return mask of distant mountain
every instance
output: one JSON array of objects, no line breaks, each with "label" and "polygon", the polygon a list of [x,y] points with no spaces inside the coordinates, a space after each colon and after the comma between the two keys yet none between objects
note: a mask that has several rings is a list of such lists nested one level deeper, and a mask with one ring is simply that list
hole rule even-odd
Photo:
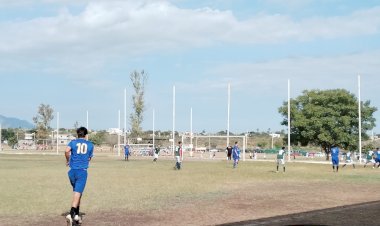
[{"label": "distant mountain", "polygon": [[4,128],[18,128],[31,129],[35,127],[33,124],[25,120],[23,120],[16,118],[7,117],[0,115],[0,123],[3,129]]}]

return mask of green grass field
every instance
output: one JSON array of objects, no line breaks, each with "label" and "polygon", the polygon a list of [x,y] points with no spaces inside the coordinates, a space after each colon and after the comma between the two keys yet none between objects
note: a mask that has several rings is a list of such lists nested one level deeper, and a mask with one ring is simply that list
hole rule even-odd
[{"label": "green grass field", "polygon": [[[82,210],[88,213],[100,211],[129,210],[139,211],[167,209],[179,202],[185,203],[198,200],[210,202],[235,191],[246,191],[257,183],[266,184],[286,183],[290,184],[305,183],[331,185],[335,183],[370,185],[380,185],[380,170],[358,166],[355,170],[350,166],[340,170],[339,175],[332,173],[331,165],[321,164],[287,163],[287,173],[275,173],[275,162],[256,162],[250,161],[240,162],[238,169],[232,169],[232,162],[220,161],[184,161],[182,171],[173,170],[174,161],[161,159],[156,163],[152,163],[150,158],[137,160],[131,159],[128,163],[114,157],[96,156],[91,163],[89,171],[89,177],[82,203]],[[50,216],[60,215],[69,210],[72,195],[71,188],[67,176],[68,169],[65,165],[64,156],[44,155],[8,155],[2,154],[0,158],[0,216],[6,217],[13,216],[34,216],[42,214]]]}]

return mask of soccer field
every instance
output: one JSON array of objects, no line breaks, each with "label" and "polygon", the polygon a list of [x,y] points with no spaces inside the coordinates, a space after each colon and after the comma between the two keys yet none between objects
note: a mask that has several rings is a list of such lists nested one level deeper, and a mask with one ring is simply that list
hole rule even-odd
[{"label": "soccer field", "polygon": [[[152,158],[131,159],[128,163],[114,156],[101,155],[95,157],[91,163],[88,180],[81,206],[81,212],[85,212],[84,225],[202,225],[219,224],[288,214],[379,200],[378,189],[380,182],[380,169],[347,166],[338,173],[333,173],[330,164],[310,164],[293,162],[287,163],[287,173],[275,173],[275,161],[266,162],[250,161],[240,162],[237,169],[232,169],[232,163],[225,160],[205,161],[185,161],[181,171],[173,170],[174,160],[160,158],[157,163],[152,163]],[[0,154],[0,225],[65,225],[64,215],[69,210],[72,194],[63,155],[18,155]]]}]

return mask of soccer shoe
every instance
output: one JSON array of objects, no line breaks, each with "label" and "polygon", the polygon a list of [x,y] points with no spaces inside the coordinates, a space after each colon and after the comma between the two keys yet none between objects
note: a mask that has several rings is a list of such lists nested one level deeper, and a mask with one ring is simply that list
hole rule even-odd
[{"label": "soccer shoe", "polygon": [[73,220],[70,214],[69,214],[66,216],[67,226],[72,226],[73,224]]},{"label": "soccer shoe", "polygon": [[81,225],[82,223],[82,219],[79,215],[75,215],[74,220],[75,221],[77,225]]}]

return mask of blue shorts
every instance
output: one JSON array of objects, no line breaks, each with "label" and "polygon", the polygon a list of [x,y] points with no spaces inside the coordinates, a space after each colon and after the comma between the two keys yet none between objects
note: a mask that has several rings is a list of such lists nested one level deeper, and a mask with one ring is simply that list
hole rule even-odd
[{"label": "blue shorts", "polygon": [[70,169],[68,173],[68,176],[74,192],[83,193],[86,184],[87,178],[87,169]]},{"label": "blue shorts", "polygon": [[339,158],[332,158],[332,164],[335,166],[339,165]]},{"label": "blue shorts", "polygon": [[375,161],[375,163],[380,163],[380,159],[378,158],[376,158]]}]

